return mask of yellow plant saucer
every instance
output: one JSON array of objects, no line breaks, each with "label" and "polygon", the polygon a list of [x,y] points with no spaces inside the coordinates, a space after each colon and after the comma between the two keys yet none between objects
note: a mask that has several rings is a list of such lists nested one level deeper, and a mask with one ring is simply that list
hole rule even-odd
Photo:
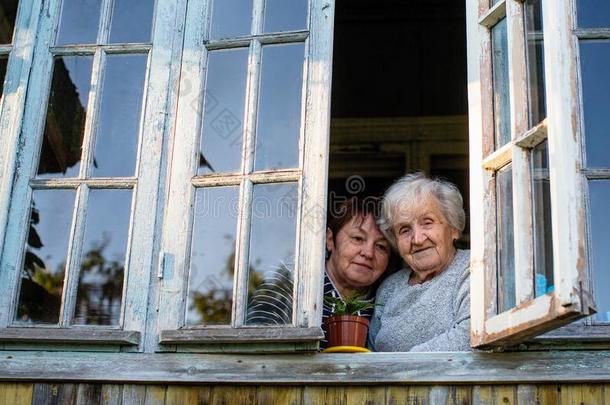
[{"label": "yellow plant saucer", "polygon": [[370,350],[366,348],[354,346],[335,346],[331,347],[328,347],[321,352],[326,353],[361,353],[370,352]]}]

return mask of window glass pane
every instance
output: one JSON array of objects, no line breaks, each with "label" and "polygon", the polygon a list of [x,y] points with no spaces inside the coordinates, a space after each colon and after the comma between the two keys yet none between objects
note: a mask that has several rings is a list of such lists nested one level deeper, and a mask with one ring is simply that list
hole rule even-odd
[{"label": "window glass pane", "polygon": [[307,0],[265,0],[265,9],[264,32],[274,32],[306,29],[307,7]]},{"label": "window glass pane", "polygon": [[11,44],[14,30],[17,11],[18,5],[18,0],[0,0],[0,44]]},{"label": "window glass pane", "polygon": [[610,55],[610,41],[601,41],[599,42],[580,42],[581,70],[585,135],[586,145],[587,167],[610,167],[610,130],[610,82],[609,77]]},{"label": "window glass pane", "polygon": [[251,31],[252,9],[252,0],[214,0],[212,7],[212,17],[210,38],[216,39],[239,36],[245,35],[249,35]]},{"label": "window glass pane", "polygon": [[120,316],[123,284],[125,269],[125,261],[128,235],[132,190],[90,190],[81,258],[81,265],[74,322],[76,324],[99,325],[118,325]]},{"label": "window glass pane", "polygon": [[594,28],[610,27],[610,2],[607,0],[577,0],[577,4],[578,26],[585,28],[589,27]]},{"label": "window glass pane", "polygon": [[543,27],[542,20],[542,0],[526,0],[524,4],[524,14],[526,34],[526,48],[528,69],[529,123],[531,127],[537,124],[546,117],[544,57]]},{"label": "window glass pane", "polygon": [[147,55],[108,55],[106,65],[99,119],[99,124],[94,152],[93,175],[106,177],[119,176],[134,176],[141,112],[141,107],[147,59]]},{"label": "window glass pane", "polygon": [[62,56],[55,59],[53,75],[47,111],[42,149],[38,169],[38,177],[77,177],[80,165],[81,152],[90,86],[92,56]]},{"label": "window glass pane", "polygon": [[217,188],[200,188],[196,190],[194,218],[190,262],[188,297],[186,312],[186,325],[227,325],[231,323],[233,297],[233,287],[237,221],[237,214],[239,195],[239,187],[219,187]]},{"label": "window glass pane", "polygon": [[279,325],[292,323],[293,291],[293,274],[295,249],[297,192],[296,183],[288,184],[273,184],[255,185],[253,190],[252,219],[250,237],[248,293],[248,302],[246,324],[251,325]]},{"label": "window glass pane", "polygon": [[[153,16],[153,12],[155,0],[114,0],[109,43],[150,42],[151,29]],[[136,25],[133,21],[137,21]]]},{"label": "window glass pane", "polygon": [[496,148],[498,148],[510,141],[511,137],[510,130],[510,115],[509,82],[508,47],[506,18],[499,22],[491,29],[492,43],[493,88],[494,110],[494,128]]},{"label": "window glass pane", "polygon": [[610,294],[608,294],[608,286],[610,286],[610,273],[609,269],[610,257],[610,215],[608,215],[608,208],[610,204],[610,180],[597,181],[593,180],[589,182],[591,234],[590,238],[592,247],[590,247],[594,292],[594,297],[597,308],[597,313],[593,318],[595,322],[610,322]]},{"label": "window glass pane", "polygon": [[515,306],[516,304],[514,254],[514,223],[512,197],[513,193],[512,178],[512,166],[508,165],[496,173],[497,224],[497,240],[498,256],[497,260],[498,272],[498,313],[503,312]]},{"label": "window glass pane", "polygon": [[82,44],[92,44],[96,43],[97,34],[102,0],[63,0],[61,16],[57,41],[57,45]]},{"label": "window glass pane", "polygon": [[0,56],[0,97],[2,96],[3,88],[6,72],[8,60],[8,56],[4,55]]},{"label": "window glass pane", "polygon": [[25,248],[25,256],[21,276],[21,284],[16,318],[18,322],[39,323],[58,323],[60,311],[66,262],[74,204],[75,192],[71,190],[33,190],[28,237]]},{"label": "window glass pane", "polygon": [[534,238],[535,250],[535,296],[540,296],[554,291],[553,262],[550,188],[550,184],[548,160],[548,143],[546,140],[532,149],[532,167],[533,183],[532,185]]},{"label": "window glass pane", "polygon": [[241,166],[242,134],[246,89],[248,54],[248,49],[238,49],[236,50],[218,51],[209,53],[201,142],[197,174],[203,174],[217,172],[238,172]]},{"label": "window glass pane", "polygon": [[255,170],[261,170],[298,167],[299,162],[298,147],[301,123],[302,74],[304,58],[304,47],[302,43],[292,45],[268,46],[263,48],[261,74],[261,82],[256,137]]}]

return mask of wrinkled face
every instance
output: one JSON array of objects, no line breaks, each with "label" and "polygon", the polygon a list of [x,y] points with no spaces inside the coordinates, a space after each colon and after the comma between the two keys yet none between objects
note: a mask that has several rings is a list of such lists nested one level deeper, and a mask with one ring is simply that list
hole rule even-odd
[{"label": "wrinkled face", "polygon": [[370,286],[381,276],[387,267],[390,254],[390,248],[389,243],[379,229],[373,216],[367,216],[357,215],[340,229],[334,239],[331,231],[327,229],[326,244],[330,256],[327,262],[327,270],[335,283],[340,290],[354,290]]},{"label": "wrinkled face", "polygon": [[393,227],[397,248],[401,257],[416,274],[415,281],[422,281],[430,279],[444,270],[452,260],[455,253],[453,243],[459,236],[459,231],[449,225],[439,206],[436,197],[431,197],[406,212],[402,212],[398,208],[397,218]]}]

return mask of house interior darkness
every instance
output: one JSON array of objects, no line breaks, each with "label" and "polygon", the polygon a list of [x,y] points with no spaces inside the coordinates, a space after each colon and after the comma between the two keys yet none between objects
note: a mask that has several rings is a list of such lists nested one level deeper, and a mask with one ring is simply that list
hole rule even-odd
[{"label": "house interior darkness", "polygon": [[[440,176],[453,182],[460,188],[468,215],[468,144],[465,6],[463,1],[443,0],[338,0],[336,6],[333,61],[332,105],[329,174],[329,201],[354,194],[369,195],[381,195],[390,183],[407,172],[422,171],[433,176]],[[460,244],[468,246],[468,228]]]}]

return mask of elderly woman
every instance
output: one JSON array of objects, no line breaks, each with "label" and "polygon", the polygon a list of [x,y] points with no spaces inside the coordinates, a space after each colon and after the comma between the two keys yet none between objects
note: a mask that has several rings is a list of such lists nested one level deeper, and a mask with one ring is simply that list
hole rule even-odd
[{"label": "elderly woman", "polygon": [[377,303],[382,304],[375,309],[369,334],[369,343],[375,351],[469,351],[470,316],[469,281],[469,252],[455,249],[454,244],[465,227],[465,215],[461,194],[454,185],[446,181],[429,179],[421,173],[407,175],[395,182],[387,191],[384,197],[380,227],[405,262],[407,267],[387,278],[380,287],[377,294]]}]

